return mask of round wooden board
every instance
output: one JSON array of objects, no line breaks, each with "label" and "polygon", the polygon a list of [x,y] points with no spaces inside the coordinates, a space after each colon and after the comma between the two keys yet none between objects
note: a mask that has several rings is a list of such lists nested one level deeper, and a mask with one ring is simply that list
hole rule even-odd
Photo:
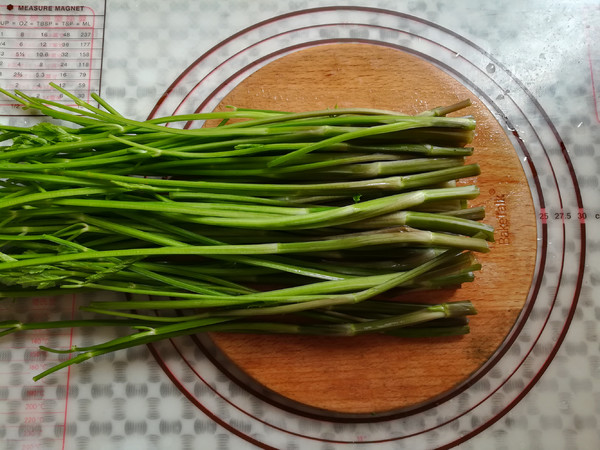
[{"label": "round wooden board", "polygon": [[376,335],[350,338],[221,334],[213,333],[210,338],[228,359],[252,379],[272,392],[303,405],[337,413],[364,414],[380,414],[421,404],[448,392],[465,382],[502,344],[523,307],[530,287],[536,256],[536,222],[529,186],[514,148],[501,127],[487,108],[461,83],[427,61],[401,51],[381,46],[362,44],[337,44],[318,46],[287,55],[263,67],[241,83],[222,101],[221,105],[296,111],[355,106],[389,109],[411,114],[470,98],[474,104],[459,115],[472,114],[477,120],[477,135],[473,143],[476,152],[470,161],[481,164],[481,176],[464,182],[475,183],[481,188],[481,195],[471,205],[484,205],[487,212],[486,222],[496,227],[496,242],[491,245],[491,253],[479,256],[484,268],[476,274],[476,280],[453,292],[430,293],[420,299],[426,301],[470,299],[478,308],[478,315],[471,319],[471,334],[460,338],[404,339]]}]

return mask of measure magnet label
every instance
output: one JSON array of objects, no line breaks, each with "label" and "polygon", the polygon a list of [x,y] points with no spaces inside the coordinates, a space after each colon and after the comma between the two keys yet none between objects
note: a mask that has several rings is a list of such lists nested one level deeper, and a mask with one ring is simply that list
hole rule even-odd
[{"label": "measure magnet label", "polygon": [[[99,92],[102,60],[104,21],[105,1],[97,1],[59,2],[33,2],[0,5],[0,86],[9,91],[19,90],[31,96],[50,100],[71,105],[73,101],[51,87],[48,83],[53,82],[71,92],[81,99],[87,101],[91,99],[91,93]],[[0,115],[28,115],[9,98],[0,96]]]}]

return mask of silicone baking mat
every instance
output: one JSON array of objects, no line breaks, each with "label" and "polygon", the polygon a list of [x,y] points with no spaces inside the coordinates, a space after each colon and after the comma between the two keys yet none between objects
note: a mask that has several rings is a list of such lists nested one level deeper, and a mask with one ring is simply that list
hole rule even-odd
[{"label": "silicone baking mat", "polygon": [[[594,141],[600,124],[598,104],[600,9],[587,3],[505,2],[500,6],[468,2],[379,1],[375,2],[255,1],[108,2],[16,2],[0,6],[0,52],[2,87],[36,91],[41,80],[61,81],[87,99],[90,92],[98,92],[124,114],[135,118],[212,109],[237,84],[260,67],[290,52],[324,43],[356,42],[390,46],[418,55],[445,70],[472,90],[496,117],[512,141],[530,182],[538,229],[538,254],[534,277],[525,308],[503,346],[463,387],[436,404],[375,421],[355,421],[311,415],[271,400],[233,380],[203,353],[198,341],[187,337],[99,358],[33,383],[31,377],[60,359],[40,351],[37,346],[68,347],[74,339],[87,344],[108,336],[108,331],[69,331],[15,335],[0,342],[0,448],[22,449],[103,448],[272,448],[287,449],[366,448],[525,448],[530,449],[597,448],[600,443],[600,369],[598,283],[600,204],[598,193],[600,158]],[[37,298],[16,308],[28,321],[42,317],[67,318],[76,313],[77,297],[65,296],[58,298]],[[0,112],[4,123],[18,124],[36,121],[5,101]],[[3,320],[14,309],[0,303]],[[513,232],[508,218],[503,222],[508,236]]]}]

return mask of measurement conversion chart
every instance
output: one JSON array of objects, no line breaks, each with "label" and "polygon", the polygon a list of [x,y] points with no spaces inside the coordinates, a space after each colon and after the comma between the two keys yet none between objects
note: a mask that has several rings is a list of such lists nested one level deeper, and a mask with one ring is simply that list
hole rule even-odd
[{"label": "measurement conversion chart", "polygon": [[[18,2],[0,5],[0,86],[9,91],[19,90],[29,95],[68,104],[73,102],[48,84],[52,82],[74,94],[82,100],[89,101],[91,92],[99,92],[101,72],[105,1],[91,1],[74,3],[66,2],[46,1],[48,2]],[[24,113],[10,99],[3,96],[0,100],[0,115],[16,115]]]}]

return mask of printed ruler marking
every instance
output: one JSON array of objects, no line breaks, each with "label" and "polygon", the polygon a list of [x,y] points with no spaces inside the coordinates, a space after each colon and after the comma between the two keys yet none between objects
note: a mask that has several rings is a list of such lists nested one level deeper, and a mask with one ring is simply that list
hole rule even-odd
[{"label": "printed ruler marking", "polygon": [[587,41],[588,53],[588,58],[590,70],[590,75],[593,99],[595,107],[596,119],[600,123],[600,56],[597,45],[600,37],[600,6],[590,6],[585,9],[586,16],[585,19],[585,37]]}]

